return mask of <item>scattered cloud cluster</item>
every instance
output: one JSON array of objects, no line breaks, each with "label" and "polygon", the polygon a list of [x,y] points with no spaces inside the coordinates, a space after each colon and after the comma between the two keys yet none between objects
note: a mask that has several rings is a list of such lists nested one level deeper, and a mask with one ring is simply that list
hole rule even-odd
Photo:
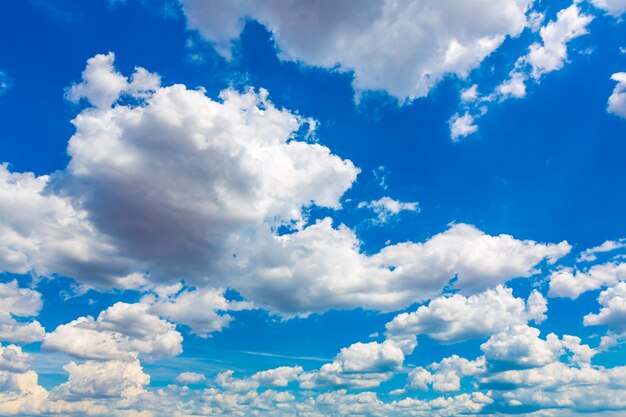
[{"label": "scattered cloud cluster", "polygon": [[470,4],[454,0],[434,2],[415,0],[403,2],[385,1],[365,1],[357,9],[349,2],[331,5],[322,1],[305,2],[290,1],[279,4],[256,2],[234,1],[227,4],[213,1],[181,0],[189,27],[197,30],[207,39],[215,44],[217,51],[227,58],[231,57],[232,44],[239,36],[247,19],[253,19],[264,25],[272,34],[281,59],[298,62],[315,67],[320,67],[353,73],[353,85],[358,94],[370,90],[384,90],[401,102],[425,96],[442,79],[449,74],[464,78],[509,37],[517,37],[527,25],[526,15],[534,0],[483,0]]}]

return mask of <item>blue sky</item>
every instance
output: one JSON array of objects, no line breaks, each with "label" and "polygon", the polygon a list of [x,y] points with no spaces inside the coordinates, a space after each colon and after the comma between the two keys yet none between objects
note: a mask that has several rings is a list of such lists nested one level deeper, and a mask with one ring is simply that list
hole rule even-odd
[{"label": "blue sky", "polygon": [[268,2],[177,0],[74,1],[32,0],[0,4],[0,156],[0,415],[193,416],[448,416],[452,415],[621,416],[626,408],[626,241],[624,169],[626,142],[626,5],[623,0],[560,1],[520,0],[365,2]]}]

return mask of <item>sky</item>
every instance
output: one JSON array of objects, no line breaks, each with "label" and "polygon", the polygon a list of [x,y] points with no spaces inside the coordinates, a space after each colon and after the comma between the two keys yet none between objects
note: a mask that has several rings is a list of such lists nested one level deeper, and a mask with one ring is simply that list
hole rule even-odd
[{"label": "sky", "polygon": [[343,0],[339,1],[147,0],[7,0],[0,7],[0,416],[198,417],[203,416],[322,417],[326,416],[437,417],[441,416],[618,417],[626,412],[626,158],[626,2],[622,0]]}]

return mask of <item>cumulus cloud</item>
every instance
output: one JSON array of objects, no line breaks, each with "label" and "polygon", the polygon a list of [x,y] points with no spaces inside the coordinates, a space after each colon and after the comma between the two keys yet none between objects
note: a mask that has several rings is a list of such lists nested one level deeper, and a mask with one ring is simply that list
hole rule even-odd
[{"label": "cumulus cloud", "polygon": [[501,286],[467,297],[458,294],[434,299],[427,305],[421,306],[414,312],[398,314],[391,322],[386,324],[386,335],[388,339],[394,341],[404,348],[404,352],[411,352],[417,344],[416,335],[426,335],[435,340],[445,343],[453,343],[476,338],[485,338],[497,333],[511,326],[524,325],[530,320],[541,321],[545,316],[545,299],[539,295],[532,295],[527,305],[522,298],[514,297],[511,289]]},{"label": "cumulus cloud", "polygon": [[607,111],[611,113],[626,119],[626,73],[621,72],[619,73],[615,73],[610,78],[618,83],[614,89],[612,94],[609,98]]},{"label": "cumulus cloud", "polygon": [[233,377],[235,371],[229,370],[219,373],[215,378],[215,382],[223,389],[228,392],[247,393],[255,391],[261,387],[285,387],[291,382],[298,380],[304,369],[299,366],[292,367],[286,366],[276,368],[260,371],[247,378],[237,378]]},{"label": "cumulus cloud", "polygon": [[401,369],[404,359],[404,353],[393,341],[386,341],[382,343],[373,342],[367,343],[357,343],[342,349],[332,362],[324,365],[317,371],[306,373],[300,377],[300,383],[303,388],[325,387],[329,386],[334,387],[374,388],[390,378]]},{"label": "cumulus cloud", "polygon": [[602,307],[597,314],[589,314],[584,317],[584,324],[588,326],[595,325],[605,325],[619,334],[626,335],[626,283],[620,281],[620,283],[600,293],[598,300]]},{"label": "cumulus cloud", "polygon": [[592,262],[597,260],[597,254],[611,252],[620,249],[626,248],[626,239],[621,239],[616,241],[612,240],[607,240],[600,245],[592,248],[587,249],[581,252],[581,253],[577,259],[577,262]]},{"label": "cumulus cloud", "polygon": [[466,376],[474,376],[482,374],[486,371],[484,357],[480,357],[474,360],[470,360],[462,358],[457,355],[453,355],[438,362],[433,363],[426,368],[418,367],[410,371],[408,375],[407,388],[412,389],[418,389],[423,391],[427,391],[430,385],[434,391],[449,392],[459,391],[461,387],[461,379]]},{"label": "cumulus cloud", "polygon": [[101,398],[105,397],[116,398],[133,398],[145,392],[144,386],[150,383],[150,376],[143,372],[138,360],[133,361],[89,361],[79,364],[71,362],[63,367],[69,374],[69,380],[54,389],[54,394],[68,398]]},{"label": "cumulus cloud", "polygon": [[[42,298],[39,292],[26,288],[20,288],[16,280],[6,283],[0,283],[0,340],[19,343],[29,343],[42,340],[45,330],[37,320],[30,321],[24,320],[30,317],[37,316],[42,306]],[[22,318],[19,321],[14,318],[16,317]]]},{"label": "cumulus cloud", "polygon": [[574,2],[571,6],[558,12],[556,21],[552,21],[540,29],[540,34],[543,44],[535,43],[531,45],[527,59],[532,68],[531,75],[536,79],[549,72],[561,69],[567,59],[567,43],[574,39],[587,33],[587,25],[593,20],[592,16],[582,13],[580,7]]},{"label": "cumulus cloud", "polygon": [[377,216],[376,223],[383,224],[387,222],[404,211],[414,212],[418,212],[420,211],[418,202],[402,202],[386,196],[378,200],[374,200],[369,202],[360,202],[358,205],[359,208],[367,208],[372,210]]},{"label": "cumulus cloud", "polygon": [[233,317],[222,312],[235,311],[251,308],[251,303],[228,301],[224,296],[225,290],[221,289],[198,288],[192,289],[184,288],[180,284],[167,287],[162,286],[152,293],[141,298],[141,303],[149,305],[149,312],[165,318],[178,324],[189,326],[192,332],[201,337],[208,337],[211,333],[220,331],[229,325]]},{"label": "cumulus cloud", "polygon": [[423,243],[406,242],[388,246],[375,254],[368,256],[359,251],[361,243],[352,230],[344,226],[333,228],[330,219],[325,219],[296,233],[279,236],[277,245],[256,245],[250,254],[238,252],[238,262],[246,266],[254,264],[254,271],[242,270],[249,277],[234,286],[251,299],[263,306],[269,306],[281,312],[294,314],[321,311],[331,308],[353,308],[357,306],[381,310],[395,310],[435,296],[455,277],[454,286],[464,293],[478,292],[516,277],[527,277],[533,275],[536,265],[545,260],[552,263],[569,251],[570,247],[567,243],[549,244],[518,240],[508,235],[490,236],[469,225],[455,224],[445,231],[432,237]]},{"label": "cumulus cloud", "polygon": [[616,284],[619,282],[626,280],[626,263],[616,262],[610,262],[603,264],[597,264],[585,269],[567,268],[561,268],[551,273],[550,278],[550,288],[548,293],[550,297],[565,297],[575,299],[581,294],[589,291]]},{"label": "cumulus cloud", "polygon": [[12,345],[4,346],[0,345],[0,371],[7,371],[17,373],[25,372],[30,369],[30,366],[33,360],[32,356],[22,351],[21,346]]},{"label": "cumulus cloud", "polygon": [[605,11],[611,15],[617,17],[626,12],[626,0],[591,0],[592,4],[597,7]]},{"label": "cumulus cloud", "polygon": [[[67,148],[71,159],[66,170],[56,173],[53,178],[0,171],[4,175],[0,195],[0,211],[7,212],[0,247],[4,270],[74,277],[86,285],[105,287],[140,288],[148,281],[169,284],[184,279],[197,289],[150,302],[153,312],[190,326],[201,337],[225,327],[230,318],[217,312],[225,303],[211,288],[233,288],[258,305],[286,315],[304,315],[333,308],[397,309],[435,296],[456,276],[455,287],[466,293],[478,292],[513,278],[531,276],[541,261],[553,262],[571,249],[565,241],[557,245],[518,240],[508,235],[490,236],[469,225],[458,224],[422,243],[407,242],[389,246],[372,255],[364,254],[354,231],[343,225],[334,227],[330,218],[309,224],[306,213],[310,205],[336,209],[341,207],[341,198],[360,172],[351,162],[332,154],[328,148],[306,140],[307,120],[287,110],[274,107],[265,92],[225,90],[216,102],[200,91],[180,85],[158,87],[157,78],[138,68],[130,79],[114,70],[112,53],[90,59],[81,82],[70,89],[70,97],[85,97],[96,106],[83,109],[73,122],[77,129]],[[216,305],[203,314],[190,308],[194,301]],[[114,95],[125,94],[134,100],[117,101]],[[22,211],[12,210],[18,197]],[[286,226],[286,233],[275,233],[279,226]],[[121,81],[107,86],[108,78]]]},{"label": "cumulus cloud", "polygon": [[203,382],[207,379],[206,378],[204,374],[193,372],[183,372],[176,377],[176,381],[179,383],[184,384],[195,384]]},{"label": "cumulus cloud", "polygon": [[359,92],[369,90],[384,90],[401,101],[423,97],[447,74],[464,77],[502,44],[507,36],[517,37],[527,24],[526,13],[532,4],[533,0],[482,0],[471,4],[456,0],[432,2],[417,0],[398,3],[393,1],[368,1],[359,3],[358,7],[349,1],[331,5],[322,1],[304,2],[293,1],[274,3],[235,1],[225,4],[212,1],[181,0],[189,27],[196,29],[207,39],[214,42],[219,52],[229,58],[232,41],[238,38],[247,18],[255,19],[271,31],[281,59],[300,62],[312,66],[353,72],[353,86]]},{"label": "cumulus cloud", "polygon": [[149,306],[141,303],[131,304],[119,302],[100,313],[96,319],[90,316],[81,317],[66,324],[59,325],[53,332],[46,334],[42,347],[47,350],[63,352],[81,359],[90,359],[134,361],[139,353],[147,357],[176,356],[182,352],[182,337],[173,324],[168,322],[149,312]]},{"label": "cumulus cloud", "polygon": [[520,369],[537,367],[546,365],[554,361],[558,356],[560,349],[560,344],[555,334],[549,334],[547,340],[540,339],[540,330],[524,325],[515,325],[509,327],[498,333],[490,337],[481,347],[488,365],[491,370],[497,370]]},{"label": "cumulus cloud", "polygon": [[478,130],[478,126],[474,124],[474,117],[467,112],[461,116],[457,112],[449,121],[451,138],[453,141],[457,141],[462,138],[476,132]]}]

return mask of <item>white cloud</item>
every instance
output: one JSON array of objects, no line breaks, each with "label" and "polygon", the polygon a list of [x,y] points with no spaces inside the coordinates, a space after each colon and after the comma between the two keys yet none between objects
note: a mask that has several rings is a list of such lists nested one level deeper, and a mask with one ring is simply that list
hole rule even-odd
[{"label": "white cloud", "polygon": [[122,94],[126,93],[136,97],[142,97],[147,96],[149,92],[156,91],[160,86],[161,81],[158,75],[151,73],[140,67],[136,68],[130,82],[126,77],[115,70],[114,65],[115,56],[112,52],[105,55],[99,54],[87,60],[87,66],[82,75],[83,82],[71,86],[66,93],[68,99],[77,103],[83,98],[97,108],[109,108]]},{"label": "white cloud", "polygon": [[589,291],[616,284],[621,281],[626,280],[626,263],[613,262],[602,264],[598,264],[585,269],[563,268],[552,272],[550,276],[550,288],[548,294],[551,297],[565,297],[575,299],[581,294]]},{"label": "white cloud", "polygon": [[495,371],[530,368],[543,366],[553,362],[558,356],[561,347],[557,337],[553,334],[548,335],[547,340],[539,339],[540,331],[524,324],[511,326],[506,328],[502,331],[490,337],[481,347],[490,370]]},{"label": "white cloud", "polygon": [[456,141],[463,137],[464,137],[476,132],[478,130],[478,126],[474,124],[474,117],[467,112],[461,117],[457,112],[449,121],[450,131],[452,140]]},{"label": "white cloud", "polygon": [[141,303],[149,305],[149,312],[165,318],[176,323],[189,326],[192,332],[201,337],[208,337],[210,333],[221,331],[231,323],[232,317],[227,314],[219,314],[221,312],[245,309],[251,307],[250,303],[240,302],[230,302],[224,298],[224,289],[212,289],[200,288],[183,290],[177,286],[172,294],[151,294],[143,297]]},{"label": "white cloud", "polygon": [[432,237],[423,243],[406,242],[388,246],[370,257],[359,251],[361,243],[352,230],[344,226],[333,228],[330,219],[325,219],[300,231],[275,238],[277,243],[259,241],[247,252],[239,252],[235,266],[244,266],[238,273],[243,274],[234,287],[256,303],[286,314],[301,314],[336,308],[352,308],[360,306],[380,310],[395,310],[438,295],[451,279],[456,278],[453,285],[465,293],[474,293],[499,284],[515,277],[527,277],[533,275],[536,265],[544,260],[552,263],[571,249],[565,241],[557,245],[517,240],[508,235],[490,236],[469,225],[455,224],[445,231]]},{"label": "white cloud", "polygon": [[479,97],[478,90],[477,92],[478,86],[477,84],[473,84],[473,85],[461,91],[460,97],[462,102],[471,102],[476,101]]},{"label": "white cloud", "polygon": [[500,95],[501,99],[506,99],[511,97],[516,98],[521,98],[525,97],[526,93],[526,86],[525,82],[526,78],[524,74],[515,71],[511,74],[510,78],[506,80],[496,88],[497,93]]},{"label": "white cloud", "polygon": [[195,384],[203,382],[207,379],[206,378],[204,374],[193,372],[183,372],[176,377],[176,381],[179,383],[184,384]]},{"label": "white cloud", "polygon": [[342,349],[332,362],[324,365],[317,371],[305,373],[300,378],[300,386],[304,389],[330,386],[339,387],[373,388],[379,386],[383,382],[389,379],[402,368],[404,357],[402,350],[391,341],[386,341],[382,343],[373,342],[367,343],[357,343]]},{"label": "white cloud", "polygon": [[618,83],[614,89],[612,95],[609,97],[607,110],[611,113],[626,119],[626,72],[621,72],[619,73],[615,73],[610,78]]},{"label": "white cloud", "polygon": [[416,346],[416,335],[426,335],[438,341],[446,343],[453,343],[476,338],[485,338],[504,330],[510,326],[519,325],[524,325],[531,320],[537,320],[541,321],[544,317],[545,308],[540,308],[542,304],[536,295],[531,297],[527,306],[523,299],[514,297],[511,290],[502,286],[498,286],[494,289],[489,289],[482,293],[467,297],[457,294],[451,296],[436,298],[427,305],[419,307],[415,312],[399,314],[390,322],[386,326],[388,339],[397,342],[405,352],[411,352]]},{"label": "white cloud", "polygon": [[427,391],[429,384],[434,391],[448,392],[459,391],[461,388],[461,378],[468,376],[474,376],[479,375],[485,372],[485,361],[484,357],[480,357],[472,361],[462,358],[457,355],[453,355],[428,366],[428,370],[422,367],[414,368],[408,375],[407,388]]},{"label": "white cloud", "polygon": [[602,307],[598,314],[589,314],[584,317],[584,323],[586,326],[595,325],[605,325],[619,334],[626,334],[626,283],[622,282],[600,293],[598,300]]},{"label": "white cloud", "polygon": [[367,202],[360,202],[358,205],[359,208],[370,208],[377,216],[377,223],[382,224],[386,223],[394,217],[399,215],[402,211],[419,212],[420,210],[418,202],[402,202],[391,198],[387,196],[385,196],[380,199]]},{"label": "white cloud", "polygon": [[69,380],[54,389],[55,394],[68,398],[100,398],[104,397],[119,398],[133,398],[145,392],[144,386],[150,383],[150,376],[144,373],[138,360],[133,361],[87,361],[81,364],[71,362],[63,367],[69,374]]},{"label": "white cloud", "polygon": [[283,366],[276,368],[257,372],[248,378],[237,378],[233,377],[234,371],[230,370],[219,373],[215,378],[215,382],[223,389],[229,392],[246,393],[252,392],[257,390],[261,387],[285,387],[291,382],[298,380],[304,369],[299,366],[292,367],[288,366]]},{"label": "white cloud", "polygon": [[[151,304],[155,312],[191,327],[194,332],[204,336],[227,325],[228,315],[216,313],[224,301],[209,288],[234,288],[257,305],[288,315],[361,307],[382,310],[398,309],[437,295],[455,275],[455,287],[466,293],[477,292],[515,277],[531,277],[540,261],[553,262],[570,250],[566,241],[557,245],[518,240],[508,235],[490,236],[469,225],[458,224],[422,243],[407,242],[389,246],[371,256],[363,254],[355,232],[345,226],[333,227],[329,218],[306,227],[306,208],[311,205],[340,209],[342,196],[359,173],[352,163],[333,155],[327,147],[301,140],[296,132],[307,127],[307,120],[287,110],[279,110],[267,98],[267,92],[225,90],[216,102],[200,91],[191,91],[180,85],[157,88],[156,77],[138,69],[132,81],[115,71],[111,53],[90,60],[78,93],[99,102],[100,108],[86,108],[72,121],[77,128],[68,148],[71,159],[67,169],[50,177],[0,171],[0,212],[6,219],[0,234],[0,264],[5,271],[74,277],[88,286],[142,288],[150,281],[167,285],[184,279],[199,292],[185,291],[175,298],[158,298]],[[217,307],[203,314],[191,310],[194,302],[212,302]],[[110,89],[101,80],[124,78],[127,86]],[[126,94],[136,99],[126,106],[115,101],[114,94]],[[276,226],[291,225],[289,233],[276,235]],[[17,200],[21,210],[13,210]]]},{"label": "white cloud", "polygon": [[617,17],[626,12],[626,0],[591,0],[592,3],[597,7],[605,11],[611,15]]},{"label": "white cloud", "polygon": [[149,312],[149,306],[141,303],[129,304],[119,302],[100,313],[95,321],[91,316],[82,317],[57,327],[53,332],[46,334],[43,344],[44,349],[55,351],[64,352],[81,359],[104,359],[132,361],[140,354],[148,357],[175,356],[182,352],[182,336],[175,329],[174,325]]},{"label": "white cloud", "polygon": [[16,280],[6,283],[0,283],[0,340],[19,343],[31,343],[42,339],[45,331],[39,322],[35,320],[31,321],[17,320],[14,317],[25,318],[37,316],[42,306],[42,298],[39,292],[26,288],[20,288]]},{"label": "white cloud", "polygon": [[183,0],[183,9],[187,17],[189,27],[199,30],[204,37],[216,44],[217,51],[230,58],[231,42],[239,37],[246,18],[256,19],[271,31],[281,59],[301,62],[307,65],[354,72],[353,86],[358,92],[369,90],[383,90],[402,101],[425,96],[447,73],[465,77],[473,69],[479,66],[483,59],[499,47],[506,37],[519,35],[527,24],[526,14],[533,0],[483,0],[469,4],[463,1],[449,0],[434,2],[416,0],[397,3],[390,0],[380,2],[370,1],[359,3],[358,7],[349,2],[330,5],[321,1],[306,2],[292,1],[276,3],[235,1],[227,3],[197,0]]},{"label": "white cloud", "polygon": [[535,79],[539,79],[542,75],[562,68],[567,60],[567,43],[574,39],[587,33],[587,25],[593,20],[592,16],[583,14],[575,1],[571,6],[558,12],[556,21],[552,21],[540,29],[540,34],[543,44],[535,43],[530,46],[528,56],[525,58],[532,68],[531,74]]},{"label": "white cloud", "polygon": [[610,240],[604,241],[601,245],[591,248],[587,249],[581,252],[581,253],[577,259],[577,262],[592,262],[597,260],[597,253],[604,253],[614,251],[619,249],[626,248],[626,240],[621,239],[617,241]]},{"label": "white cloud", "polygon": [[0,270],[21,274],[32,273],[46,276],[59,275],[87,279],[104,280],[126,268],[133,268],[132,262],[120,255],[110,244],[108,239],[95,231],[93,226],[86,220],[87,215],[85,211],[75,209],[68,200],[51,192],[50,177],[46,175],[36,176],[31,173],[10,173],[5,163],[0,168],[0,216],[4,219],[0,226]]},{"label": "white cloud", "polygon": [[30,367],[33,360],[32,356],[22,351],[21,347],[14,345],[10,345],[4,346],[0,345],[0,371],[7,371],[17,373],[26,372]]}]

